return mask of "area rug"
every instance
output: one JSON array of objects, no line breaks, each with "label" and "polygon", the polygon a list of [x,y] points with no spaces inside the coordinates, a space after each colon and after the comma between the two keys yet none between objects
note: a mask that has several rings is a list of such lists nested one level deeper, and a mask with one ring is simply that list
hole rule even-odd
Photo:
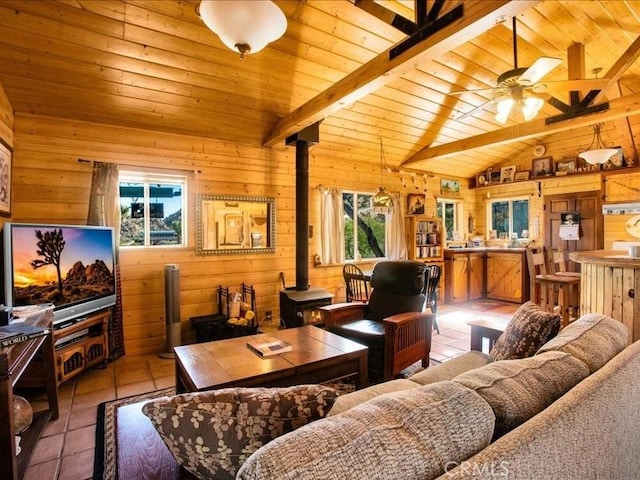
[{"label": "area rug", "polygon": [[95,447],[93,480],[114,480],[118,477],[116,469],[117,465],[116,424],[116,412],[119,407],[162,396],[172,395],[176,392],[174,387],[163,389],[123,398],[101,403],[98,407],[96,428]]},{"label": "area rug", "polygon": [[473,310],[480,311],[489,311],[500,307],[504,305],[504,304],[498,301],[484,300],[476,300],[472,302],[469,302],[468,307]]},{"label": "area rug", "polygon": [[[172,387],[115,400],[101,403],[98,408],[96,430],[93,480],[118,480],[117,463],[117,409],[125,406],[159,397],[175,394],[175,388]],[[346,377],[348,378],[326,383],[343,394],[355,391],[355,377]]]}]

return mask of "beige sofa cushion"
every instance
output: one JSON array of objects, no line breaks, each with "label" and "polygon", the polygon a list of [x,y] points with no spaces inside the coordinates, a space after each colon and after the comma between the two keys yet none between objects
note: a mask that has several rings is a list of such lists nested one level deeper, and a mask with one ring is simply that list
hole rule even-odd
[{"label": "beige sofa cushion", "polygon": [[518,308],[502,335],[498,339],[489,354],[489,362],[530,357],[544,344],[557,335],[560,327],[560,316],[541,310],[535,303],[528,301]]},{"label": "beige sofa cushion", "polygon": [[325,416],[338,394],[334,389],[320,385],[301,385],[287,388],[232,388],[163,397],[145,404],[142,410],[150,419],[177,462],[200,479],[234,479],[239,466],[254,452],[273,439],[307,423]]},{"label": "beige sofa cushion", "polygon": [[378,396],[388,393],[398,392],[419,387],[420,385],[407,379],[397,379],[373,385],[369,387],[342,395],[337,398],[333,406],[327,416],[332,416],[343,412],[353,407]]},{"label": "beige sofa cushion", "polygon": [[341,413],[309,424],[267,444],[247,460],[238,473],[237,479],[266,480],[310,480],[327,479],[338,480],[405,479],[432,478],[443,473],[448,462],[462,461],[487,446],[491,440],[495,418],[490,407],[477,393],[454,382],[439,382],[427,386],[380,396]]},{"label": "beige sofa cushion", "polygon": [[561,352],[549,352],[524,359],[499,361],[456,377],[454,381],[473,389],[486,401],[490,404],[496,417],[495,438],[501,436],[537,414],[590,374],[585,364],[568,354]]},{"label": "beige sofa cushion", "polygon": [[470,351],[448,360],[440,364],[434,365],[411,376],[408,379],[421,385],[425,385],[446,380],[451,380],[461,374],[473,369],[485,366],[488,362],[488,355],[478,351]]},{"label": "beige sofa cushion", "polygon": [[625,348],[627,344],[628,334],[626,327],[620,322],[615,320],[608,316],[596,313],[584,315],[566,327],[553,339],[545,344],[538,350],[538,354],[550,351],[560,351],[568,353],[581,360],[588,366],[590,373],[594,373]]}]

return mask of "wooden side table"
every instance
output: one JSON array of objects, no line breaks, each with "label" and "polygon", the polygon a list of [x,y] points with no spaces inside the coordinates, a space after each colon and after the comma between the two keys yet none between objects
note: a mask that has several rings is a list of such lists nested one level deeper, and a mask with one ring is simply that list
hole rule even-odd
[{"label": "wooden side table", "polygon": [[[49,334],[10,346],[0,350],[0,425],[4,425],[0,430],[0,479],[17,480],[23,477],[33,449],[49,419],[57,419],[59,411],[58,402],[58,393],[55,375],[54,360],[53,319],[53,306],[28,316],[24,322],[49,329]],[[38,352],[41,352],[44,385],[47,393],[49,409],[35,414],[32,424],[21,436],[21,454],[16,457],[15,438],[15,428],[13,414],[13,390],[21,376],[32,362]]]}]

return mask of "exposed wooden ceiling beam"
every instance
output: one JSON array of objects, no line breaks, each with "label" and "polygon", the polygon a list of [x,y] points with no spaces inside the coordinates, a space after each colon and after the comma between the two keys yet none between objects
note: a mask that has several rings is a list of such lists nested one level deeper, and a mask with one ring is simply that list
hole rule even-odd
[{"label": "exposed wooden ceiling beam", "polygon": [[462,154],[477,149],[490,146],[496,146],[538,137],[542,135],[548,135],[580,127],[586,127],[595,123],[635,115],[640,113],[640,94],[634,94],[609,101],[610,106],[608,110],[555,123],[547,126],[544,118],[522,123],[509,127],[453,142],[421,150],[403,162],[401,166],[415,165],[420,162]]},{"label": "exposed wooden ceiling beam", "polygon": [[490,29],[500,22],[517,15],[537,4],[541,0],[470,0],[464,2],[464,14],[461,19],[444,28],[391,60],[389,56],[389,49],[363,65],[280,120],[272,131],[263,141],[263,146],[274,146],[292,134],[351,104],[394,80],[422,63],[439,57]]},{"label": "exposed wooden ceiling beam", "polygon": [[410,35],[416,31],[416,23],[386,8],[379,4],[374,2],[374,0],[356,0],[355,5],[370,14],[408,35]]},{"label": "exposed wooden ceiling beam", "polygon": [[[605,75],[606,78],[610,79],[609,86],[610,86],[618,82],[627,69],[640,57],[640,35],[625,51]],[[594,104],[601,100],[607,91],[609,87],[605,87],[600,93],[596,95],[592,101]],[[617,97],[616,93],[619,89],[613,89],[609,94],[609,98]]]}]

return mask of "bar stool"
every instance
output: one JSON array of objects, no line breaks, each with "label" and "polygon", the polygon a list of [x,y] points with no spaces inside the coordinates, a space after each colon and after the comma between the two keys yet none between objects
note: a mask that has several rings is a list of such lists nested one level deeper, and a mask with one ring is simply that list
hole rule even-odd
[{"label": "bar stool", "polygon": [[[556,275],[576,278],[580,279],[581,275],[580,272],[568,271],[568,251],[560,249],[556,250],[548,249],[545,246],[545,253],[546,253],[549,265],[549,273]],[[571,289],[570,295],[571,303],[569,306],[572,318],[577,318],[579,314],[580,286],[580,282],[568,285],[567,288]]]},{"label": "bar stool", "polygon": [[530,277],[530,289],[532,300],[544,310],[548,312],[557,312],[560,314],[563,327],[570,323],[572,310],[572,305],[575,305],[579,295],[580,279],[576,277],[563,275],[551,274],[547,272],[547,260],[544,247],[531,247],[526,249],[526,254]]}]

